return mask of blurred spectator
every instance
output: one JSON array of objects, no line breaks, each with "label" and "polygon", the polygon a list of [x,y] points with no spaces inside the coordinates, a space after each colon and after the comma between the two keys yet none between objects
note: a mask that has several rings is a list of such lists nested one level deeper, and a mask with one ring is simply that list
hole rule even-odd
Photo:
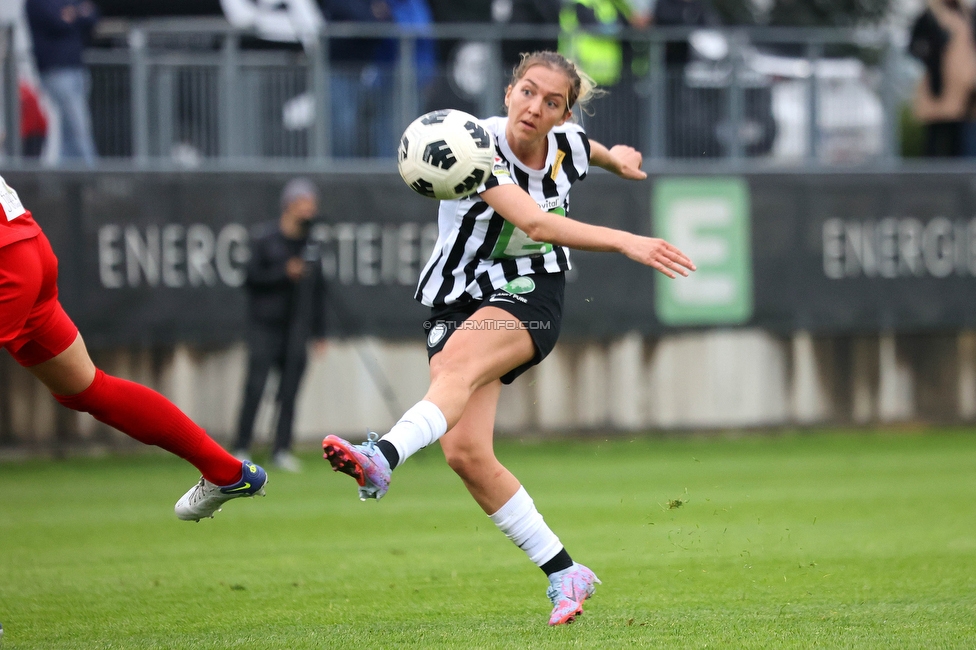
[{"label": "blurred spectator", "polygon": [[972,17],[969,9],[958,0],[930,0],[927,8],[916,21],[912,29],[909,51],[925,65],[925,74],[917,86],[913,100],[914,116],[925,125],[925,155],[947,157],[976,155],[976,46],[974,42]]},{"label": "blurred spectator", "polygon": [[[20,127],[21,151],[24,156],[37,157],[43,146],[48,124],[46,112],[40,101],[38,76],[31,54],[31,40],[22,2],[4,2],[0,0],[0,25],[12,27],[12,32],[0,28],[0,67],[5,67],[12,62],[12,69],[16,70],[19,83]],[[0,147],[5,148],[11,144],[7,142],[9,134],[5,132],[6,120],[0,118]]]},{"label": "blurred spectator", "polygon": [[90,77],[82,62],[82,52],[98,19],[98,8],[89,0],[26,0],[25,8],[32,35],[34,52],[42,86],[59,113],[61,134],[60,155],[66,159],[80,159],[90,166],[95,163],[96,153],[92,134],[91,119],[88,98],[90,90]]},{"label": "blurred spectator", "polygon": [[[697,26],[702,27],[719,25],[720,21],[707,0],[658,0],[654,7],[653,18],[653,23],[658,26]],[[665,62],[668,67],[682,67],[690,61],[690,46],[686,40],[668,42],[665,47]]]},{"label": "blurred spectator", "polygon": [[[427,96],[423,112],[447,108],[462,110],[474,114],[480,114],[483,96],[487,89],[487,67],[490,51],[484,42],[474,40],[438,39],[438,61],[444,73],[436,76]],[[465,2],[454,0],[429,0],[434,22],[451,24],[466,23],[489,23],[492,18],[492,0],[469,0]],[[496,104],[501,105],[501,98]]]},{"label": "blurred spectator", "polygon": [[[494,22],[503,23],[541,25],[557,27],[560,23],[561,0],[495,0],[492,4],[492,15]],[[501,43],[503,70],[510,73],[521,60],[520,54],[544,50],[558,50],[558,40],[537,38],[529,40],[506,40]]]},{"label": "blurred spectator", "polygon": [[627,25],[631,7],[623,0],[565,0],[559,16],[562,33],[559,44],[560,53],[576,63],[601,86],[612,86],[620,80],[624,67],[624,46],[618,38],[618,31]]},{"label": "blurred spectator", "polygon": [[482,23],[491,21],[491,15],[493,0],[467,0],[463,1],[455,0],[428,0],[435,23]]},{"label": "blurred spectator", "polygon": [[[261,39],[280,42],[297,42],[307,46],[316,40],[324,22],[314,0],[282,0],[278,2],[254,2],[254,0],[220,0],[220,4],[227,19],[235,28],[248,30],[253,29]],[[139,0],[144,4],[146,0]]]},{"label": "blurred spectator", "polygon": [[22,151],[24,156],[34,158],[39,157],[48,131],[48,120],[40,103],[38,95],[34,87],[28,82],[21,80],[19,86],[21,121],[21,127]]},{"label": "blurred spectator", "polygon": [[278,414],[272,451],[272,462],[275,467],[294,472],[300,469],[299,461],[290,453],[297,393],[307,364],[307,345],[310,338],[316,339],[316,352],[320,354],[325,348],[324,298],[325,288],[316,246],[309,241],[309,223],[318,214],[318,191],[308,179],[297,178],[290,181],[283,190],[280,201],[281,213],[278,221],[261,224],[252,240],[245,287],[248,293],[249,325],[247,339],[249,354],[248,370],[235,447],[235,457],[249,459],[254,422],[270,370],[276,367],[280,372],[277,398]]},{"label": "blurred spectator", "polygon": [[[382,43],[377,61],[382,64],[380,92],[372,111],[373,154],[383,157],[393,156],[397,147],[399,133],[395,133],[394,96],[394,85],[395,67],[399,57],[400,41],[391,39]],[[435,78],[437,66],[435,40],[419,38],[415,42],[415,52],[414,63],[416,67],[417,113],[426,103],[425,98]],[[385,0],[392,19],[399,26],[419,29],[432,26],[434,17],[426,0]]]},{"label": "blurred spectator", "polygon": [[[398,25],[420,29],[433,26],[433,15],[427,0],[387,0],[392,14],[393,21]],[[430,84],[436,74],[437,58],[437,49],[435,40],[422,38],[416,40],[416,63],[418,87],[422,90]],[[399,42],[393,42],[394,47],[399,47]]]},{"label": "blurred spectator", "polygon": [[[398,135],[394,127],[396,118],[394,113],[395,69],[399,54],[399,41],[395,39],[343,38],[330,40],[330,58],[332,65],[331,94],[333,129],[333,155],[340,157],[359,156],[391,156],[395,153]],[[432,12],[426,0],[320,0],[326,22],[394,22],[399,25],[417,27],[430,26],[433,22]],[[430,39],[417,39],[416,44],[416,65],[418,89],[418,108],[424,105],[424,96],[436,74],[436,43]]]},{"label": "blurred spectator", "polygon": [[[714,157],[722,155],[723,147],[718,137],[716,121],[716,105],[722,98],[715,96],[715,90],[691,87],[686,83],[685,68],[692,59],[693,51],[688,39],[669,41],[665,44],[664,59],[667,72],[666,95],[666,156],[671,157]],[[664,27],[684,26],[699,27],[717,26],[720,21],[707,0],[658,0],[653,12],[653,25]]]},{"label": "blurred spectator", "polygon": [[[337,157],[366,156],[370,147],[362,145],[372,139],[369,110],[376,103],[371,95],[378,94],[381,71],[377,61],[382,43],[381,39],[363,38],[331,38],[329,48],[330,62],[332,67],[330,83],[332,127],[332,153]],[[319,0],[326,22],[389,22],[392,17],[387,2],[370,0]]]},{"label": "blurred spectator", "polygon": [[634,49],[631,43],[620,39],[620,32],[629,26],[632,15],[631,6],[624,0],[564,0],[560,14],[561,34],[559,40],[559,52],[579,65],[606,93],[598,94],[590,105],[591,115],[577,115],[588,135],[598,142],[610,144],[626,144],[640,148],[641,142],[639,124],[640,104],[635,89]]}]

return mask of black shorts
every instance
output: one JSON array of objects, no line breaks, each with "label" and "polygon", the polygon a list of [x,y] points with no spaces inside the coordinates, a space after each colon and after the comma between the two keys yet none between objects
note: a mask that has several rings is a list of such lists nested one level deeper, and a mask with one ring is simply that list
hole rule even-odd
[{"label": "black shorts", "polygon": [[561,323],[565,284],[565,274],[561,273],[535,274],[520,277],[507,284],[505,288],[494,290],[484,298],[432,308],[430,318],[423,323],[427,334],[427,350],[429,359],[442,350],[446,342],[455,331],[463,327],[462,323],[483,307],[497,307],[511,314],[526,327],[533,341],[536,353],[533,359],[503,375],[500,380],[505,384],[509,384],[531,367],[541,362],[552,350],[558,338]]}]

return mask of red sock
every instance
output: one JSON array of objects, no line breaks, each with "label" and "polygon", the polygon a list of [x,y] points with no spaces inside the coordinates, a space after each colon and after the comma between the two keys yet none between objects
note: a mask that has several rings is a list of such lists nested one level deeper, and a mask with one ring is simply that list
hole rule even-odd
[{"label": "red sock", "polygon": [[98,420],[115,428],[145,444],[158,446],[185,459],[195,466],[208,481],[220,486],[229,485],[239,481],[242,475],[242,463],[227,452],[173,404],[157,392],[141,385],[105,374],[102,370],[96,368],[96,375],[91,385],[84,391],[75,395],[54,395],[56,400],[70,409],[89,413]]}]

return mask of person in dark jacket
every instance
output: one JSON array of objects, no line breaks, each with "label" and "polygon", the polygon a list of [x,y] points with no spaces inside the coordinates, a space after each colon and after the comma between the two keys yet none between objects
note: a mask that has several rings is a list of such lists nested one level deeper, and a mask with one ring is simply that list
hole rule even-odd
[{"label": "person in dark jacket", "polygon": [[82,61],[82,52],[99,17],[98,8],[89,0],[26,0],[25,9],[31,32],[35,57],[43,88],[57,109],[60,117],[61,140],[60,157],[71,160],[81,160],[89,166],[94,164],[96,156],[88,99],[90,88],[90,79]]},{"label": "person in dark jacket", "polygon": [[[718,89],[698,87],[687,83],[685,79],[685,67],[693,60],[693,50],[687,38],[665,42],[664,55],[667,77],[665,99],[665,122],[668,126],[665,141],[665,152],[668,157],[721,157],[727,149],[719,137],[715,106],[721,106],[723,96]],[[707,28],[720,26],[720,19],[708,0],[658,0],[654,6],[652,23],[658,27],[690,27]]]},{"label": "person in dark jacket", "polygon": [[298,178],[287,183],[281,198],[281,215],[278,221],[261,225],[252,240],[245,286],[248,292],[250,326],[247,338],[249,362],[243,402],[240,414],[235,456],[248,457],[254,423],[270,369],[277,368],[281,374],[277,394],[278,414],[272,451],[272,465],[287,471],[300,471],[300,464],[290,452],[296,399],[301,379],[307,364],[307,344],[310,338],[316,340],[316,353],[324,352],[325,323],[324,318],[325,283],[317,262],[319,258],[314,244],[308,237],[309,224],[318,212],[318,192],[308,179]]}]

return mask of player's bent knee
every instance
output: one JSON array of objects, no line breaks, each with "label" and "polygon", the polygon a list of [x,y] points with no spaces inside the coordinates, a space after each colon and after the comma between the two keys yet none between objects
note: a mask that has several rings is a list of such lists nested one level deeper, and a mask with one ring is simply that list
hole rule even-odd
[{"label": "player's bent knee", "polygon": [[470,361],[468,355],[459,354],[444,350],[432,357],[430,361],[430,368],[432,377],[445,374],[457,374],[463,372]]},{"label": "player's bent knee", "polygon": [[446,461],[453,471],[463,478],[473,478],[491,472],[498,463],[493,454],[483,454],[464,449],[444,449]]},{"label": "player's bent knee", "polygon": [[464,469],[469,461],[468,460],[468,455],[459,450],[452,449],[442,445],[444,455],[447,463],[450,468],[457,473]]}]

